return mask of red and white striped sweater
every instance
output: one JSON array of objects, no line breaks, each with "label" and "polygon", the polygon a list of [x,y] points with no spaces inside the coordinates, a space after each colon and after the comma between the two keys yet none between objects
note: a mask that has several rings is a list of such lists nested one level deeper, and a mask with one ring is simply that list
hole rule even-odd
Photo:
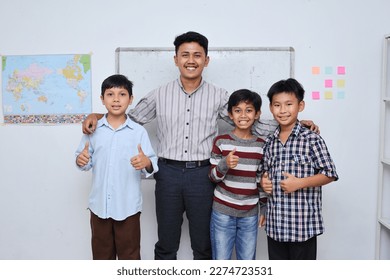
[{"label": "red and white striped sweater", "polygon": [[[260,176],[259,166],[263,156],[263,152],[264,140],[255,136],[251,139],[243,139],[239,138],[232,133],[217,136],[214,140],[210,159],[211,167],[209,174],[210,179],[217,184],[214,193],[213,209],[226,215],[237,217],[247,217],[259,214],[258,213],[259,198],[260,200],[261,213],[264,214],[266,203],[266,195],[259,186]],[[233,169],[229,169],[226,162],[226,156],[234,149],[236,149],[235,155],[239,156],[239,164]]]}]

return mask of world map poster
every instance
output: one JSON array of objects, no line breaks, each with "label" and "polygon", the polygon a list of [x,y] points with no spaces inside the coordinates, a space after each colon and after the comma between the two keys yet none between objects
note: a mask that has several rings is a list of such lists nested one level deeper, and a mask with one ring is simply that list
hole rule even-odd
[{"label": "world map poster", "polygon": [[78,123],[82,122],[87,114],[91,113],[92,106],[91,87],[91,54],[73,54],[67,55],[22,55],[2,56],[2,102],[4,119],[4,123],[13,124],[59,124]]}]

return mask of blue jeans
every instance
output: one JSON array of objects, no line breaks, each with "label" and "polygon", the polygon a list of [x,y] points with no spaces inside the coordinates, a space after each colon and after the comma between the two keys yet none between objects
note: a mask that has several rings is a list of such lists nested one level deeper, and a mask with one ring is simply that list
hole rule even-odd
[{"label": "blue jeans", "polygon": [[236,252],[236,256],[238,260],[254,260],[256,256],[257,237],[258,229],[258,216],[244,217],[236,217],[225,215],[214,210],[212,212],[210,226],[210,230],[212,249],[212,258],[216,260],[227,260],[231,259],[234,245]]},{"label": "blue jeans", "polygon": [[158,241],[155,245],[155,259],[159,260],[163,259],[172,260],[177,258],[177,252],[179,248],[181,235],[181,228],[183,221],[183,214],[185,211],[188,221],[191,246],[194,259],[211,259],[210,224],[211,209],[213,196],[214,186],[208,178],[209,166],[198,167],[191,169],[182,168],[159,161],[159,171],[153,176],[156,180],[155,198],[156,200],[156,213],[158,228]]}]

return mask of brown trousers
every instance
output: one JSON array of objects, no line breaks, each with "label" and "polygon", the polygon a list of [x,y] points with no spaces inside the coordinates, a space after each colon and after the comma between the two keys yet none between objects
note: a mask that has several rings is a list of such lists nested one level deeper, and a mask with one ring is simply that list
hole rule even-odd
[{"label": "brown trousers", "polygon": [[91,225],[92,237],[91,241],[93,258],[95,260],[113,260],[117,259],[122,260],[140,260],[140,212],[121,221],[116,221],[111,218],[105,219],[100,218],[91,212],[90,225]]}]

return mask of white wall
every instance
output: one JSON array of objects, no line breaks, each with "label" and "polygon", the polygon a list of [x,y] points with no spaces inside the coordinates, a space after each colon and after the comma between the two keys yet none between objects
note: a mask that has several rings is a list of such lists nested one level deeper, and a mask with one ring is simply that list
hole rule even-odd
[{"label": "white wall", "polygon": [[[248,0],[244,1],[210,0],[189,1],[173,0],[160,1],[146,0],[131,1],[123,0],[105,1],[99,0],[69,1],[37,0],[0,0],[0,55],[92,53],[93,112],[105,112],[99,101],[99,88],[102,80],[115,72],[115,48],[120,47],[171,47],[175,36],[191,29],[206,34],[212,47],[244,47],[293,46],[296,52],[295,76],[307,89],[306,108],[301,118],[312,119],[318,124],[336,163],[340,177],[339,181],[323,188],[326,233],[318,239],[318,259],[374,259],[375,244],[376,206],[378,155],[380,77],[382,40],[384,35],[390,33],[389,0],[358,1],[348,0],[308,0],[282,1]],[[90,242],[89,214],[86,208],[92,174],[78,171],[74,165],[74,153],[81,136],[81,125],[47,126],[0,125],[0,259],[91,259]],[[316,88],[317,82],[311,73],[311,66],[325,66],[345,65],[347,69],[346,82],[346,96],[344,100],[312,101],[309,92]],[[145,200],[142,221],[142,258],[152,260],[156,233],[156,223],[154,211],[154,182],[146,179],[143,183]],[[179,259],[191,259],[188,234],[185,223]],[[267,259],[264,231],[259,236],[258,259]],[[269,110],[266,103],[263,110]]]}]

